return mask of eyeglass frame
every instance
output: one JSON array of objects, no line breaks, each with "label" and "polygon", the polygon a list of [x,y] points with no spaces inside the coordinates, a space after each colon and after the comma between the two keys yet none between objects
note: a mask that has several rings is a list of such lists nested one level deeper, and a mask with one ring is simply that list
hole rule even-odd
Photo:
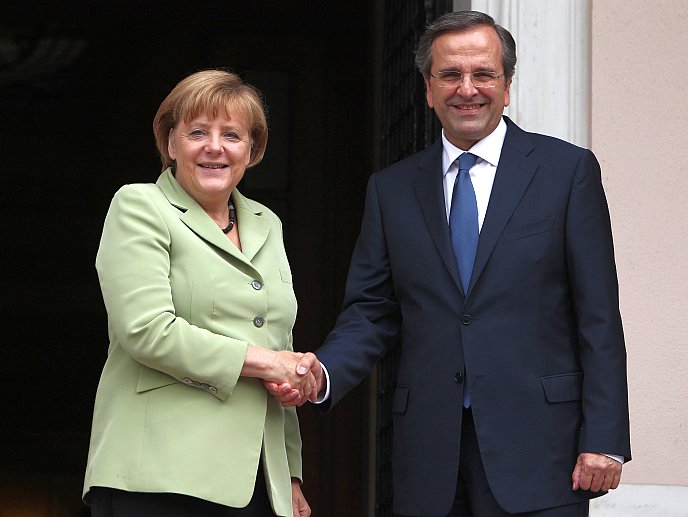
[{"label": "eyeglass frame", "polygon": [[[439,88],[458,88],[462,86],[464,81],[464,77],[469,76],[471,84],[476,88],[480,89],[491,88],[496,88],[497,83],[490,85],[478,85],[473,81],[477,74],[483,74],[491,79],[496,80],[504,76],[504,73],[498,74],[492,71],[481,70],[467,74],[454,70],[444,70],[437,73],[443,75],[436,75],[430,72],[430,76],[437,79]],[[456,84],[442,84],[442,81],[446,81],[447,76],[458,79]]]}]

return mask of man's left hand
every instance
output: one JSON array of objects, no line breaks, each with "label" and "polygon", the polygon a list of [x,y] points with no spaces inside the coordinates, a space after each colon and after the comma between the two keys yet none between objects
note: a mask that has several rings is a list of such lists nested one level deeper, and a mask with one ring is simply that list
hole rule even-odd
[{"label": "man's left hand", "polygon": [[579,489],[588,490],[593,492],[606,491],[617,488],[621,477],[622,467],[621,463],[603,454],[586,452],[579,454],[577,461],[572,474],[572,489],[575,491]]}]

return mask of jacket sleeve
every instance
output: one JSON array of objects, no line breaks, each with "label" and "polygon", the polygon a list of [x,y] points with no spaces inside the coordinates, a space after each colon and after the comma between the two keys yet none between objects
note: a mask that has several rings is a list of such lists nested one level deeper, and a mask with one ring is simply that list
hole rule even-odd
[{"label": "jacket sleeve", "polygon": [[566,225],[567,262],[579,340],[579,351],[583,375],[582,407],[583,421],[579,443],[579,452],[598,452],[623,456],[627,461],[631,459],[630,448],[626,360],[626,353],[619,306],[618,286],[610,219],[598,162],[590,151],[586,151],[580,160],[571,186]]},{"label": "jacket sleeve", "polygon": [[108,316],[111,341],[118,343],[127,354],[142,364],[171,376],[183,383],[205,388],[213,395],[223,400],[227,399],[237,383],[244,361],[248,342],[217,334],[190,324],[175,313],[170,281],[171,267],[171,239],[165,220],[151,197],[152,193],[142,185],[123,186],[114,197],[107,215],[96,260],[96,267]]},{"label": "jacket sleeve", "polygon": [[334,328],[316,354],[327,368],[331,385],[330,401],[320,406],[318,410],[327,410],[364,379],[368,375],[375,364],[395,341],[400,332],[401,314],[395,294],[376,179],[375,173],[369,180],[361,229],[353,254],[347,280],[342,310]]}]

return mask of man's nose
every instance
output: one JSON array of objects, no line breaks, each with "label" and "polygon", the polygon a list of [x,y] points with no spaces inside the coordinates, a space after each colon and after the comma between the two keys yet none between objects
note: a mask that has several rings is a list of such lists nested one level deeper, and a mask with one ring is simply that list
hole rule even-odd
[{"label": "man's nose", "polygon": [[469,74],[467,74],[462,77],[461,81],[456,90],[458,94],[465,97],[468,96],[472,96],[476,94],[478,90],[474,85],[472,81],[472,76]]}]

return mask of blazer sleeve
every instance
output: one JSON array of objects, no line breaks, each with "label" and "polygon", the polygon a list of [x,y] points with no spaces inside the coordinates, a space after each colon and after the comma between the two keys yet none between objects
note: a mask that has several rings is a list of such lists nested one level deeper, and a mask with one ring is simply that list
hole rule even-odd
[{"label": "blazer sleeve", "polygon": [[128,355],[142,364],[165,373],[182,382],[215,387],[210,393],[223,400],[227,399],[237,383],[244,361],[248,342],[217,334],[190,324],[175,313],[170,281],[172,244],[168,228],[157,204],[152,200],[153,192],[144,185],[130,185],[120,189],[114,197],[107,215],[96,260],[96,267],[108,316],[111,343],[116,341]]},{"label": "blazer sleeve", "polygon": [[334,328],[316,354],[327,368],[330,381],[330,402],[319,406],[319,410],[327,410],[364,379],[400,333],[401,315],[394,288],[382,213],[376,180],[379,175],[373,174],[369,180],[361,229],[352,257],[347,280],[342,310]]},{"label": "blazer sleeve", "polygon": [[598,452],[623,456],[627,461],[631,459],[627,383],[626,353],[619,306],[618,285],[609,212],[601,180],[600,166],[592,152],[585,150],[577,167],[571,187],[566,224],[566,248],[569,277],[576,318],[581,366],[584,374],[582,396],[583,421],[579,443],[579,452]]}]

